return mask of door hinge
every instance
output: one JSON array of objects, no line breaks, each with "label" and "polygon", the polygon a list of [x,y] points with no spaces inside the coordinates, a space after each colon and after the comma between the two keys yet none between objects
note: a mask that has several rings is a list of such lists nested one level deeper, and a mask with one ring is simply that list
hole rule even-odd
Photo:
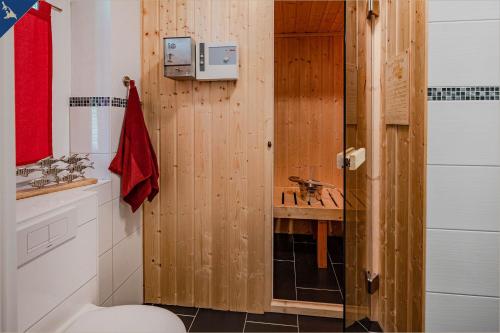
[{"label": "door hinge", "polygon": [[369,295],[374,294],[379,288],[379,275],[374,273],[372,273],[369,271],[366,272],[367,286],[367,291]]},{"label": "door hinge", "polygon": [[368,0],[368,9],[367,18],[370,19],[373,17],[377,17],[379,16],[380,6],[380,1],[378,0]]}]

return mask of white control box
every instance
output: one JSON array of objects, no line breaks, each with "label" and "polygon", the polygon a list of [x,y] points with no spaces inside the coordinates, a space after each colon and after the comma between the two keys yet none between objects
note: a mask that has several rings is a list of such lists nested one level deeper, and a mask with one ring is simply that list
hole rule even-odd
[{"label": "white control box", "polygon": [[204,81],[217,81],[238,80],[239,62],[238,46],[236,42],[198,42],[196,49],[196,79]]}]

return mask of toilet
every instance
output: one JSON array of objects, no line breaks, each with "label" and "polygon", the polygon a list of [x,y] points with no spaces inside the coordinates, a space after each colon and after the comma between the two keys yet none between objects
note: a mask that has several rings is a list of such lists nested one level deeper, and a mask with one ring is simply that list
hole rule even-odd
[{"label": "toilet", "polygon": [[96,332],[119,333],[135,333],[139,332],[144,333],[173,332],[185,332],[185,327],[181,320],[173,313],[164,309],[152,306],[136,305],[125,305],[121,306],[115,306],[107,308],[94,306],[89,306],[89,309],[80,314],[63,328],[62,332],[67,333],[83,333]]},{"label": "toilet", "polygon": [[174,313],[160,307],[141,305],[121,305],[106,307],[97,306],[99,291],[98,260],[98,215],[97,192],[82,189],[55,193],[17,201],[16,208],[18,255],[18,332],[103,333],[126,333],[187,332],[183,323]]}]

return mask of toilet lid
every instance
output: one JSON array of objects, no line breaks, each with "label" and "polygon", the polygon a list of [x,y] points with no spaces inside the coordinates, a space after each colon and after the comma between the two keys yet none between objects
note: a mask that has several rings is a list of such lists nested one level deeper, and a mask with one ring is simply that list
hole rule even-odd
[{"label": "toilet lid", "polygon": [[64,332],[67,333],[90,333],[94,332],[105,333],[133,333],[182,332],[186,332],[184,324],[176,315],[169,311],[155,306],[133,305],[125,305],[123,306],[115,306],[107,308],[100,308],[85,313],[78,317]]}]

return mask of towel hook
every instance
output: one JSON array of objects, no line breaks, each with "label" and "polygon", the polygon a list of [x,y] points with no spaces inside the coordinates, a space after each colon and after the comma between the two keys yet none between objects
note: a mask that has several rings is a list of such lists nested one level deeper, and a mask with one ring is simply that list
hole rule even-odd
[{"label": "towel hook", "polygon": [[122,80],[122,81],[124,85],[124,86],[128,88],[130,86],[130,82],[131,80],[129,76],[124,76]]}]

